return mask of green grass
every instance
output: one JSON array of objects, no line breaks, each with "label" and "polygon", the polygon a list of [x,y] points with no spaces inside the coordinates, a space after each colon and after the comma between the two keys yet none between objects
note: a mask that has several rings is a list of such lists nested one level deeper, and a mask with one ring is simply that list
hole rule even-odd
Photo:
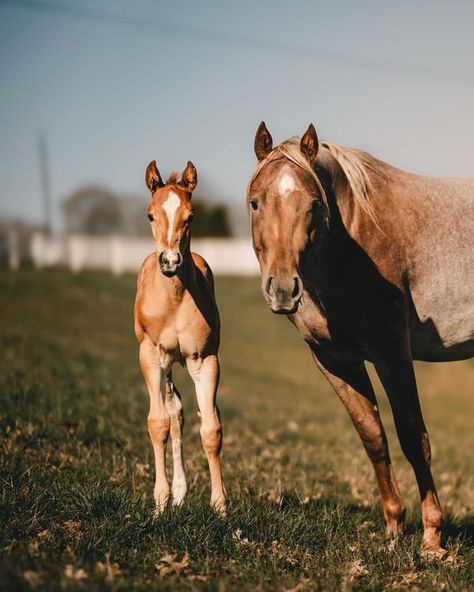
[{"label": "green grass", "polygon": [[132,318],[135,278],[92,273],[73,275],[59,271],[0,274],[0,431],[0,590],[379,590],[383,589],[462,590],[474,589],[474,500],[473,365],[469,362],[416,366],[433,451],[433,470],[448,518],[444,543],[450,551],[450,561],[430,562],[419,556],[421,533],[419,502],[412,472],[401,454],[383,394],[380,399],[399,482],[409,509],[406,535],[393,546],[384,538],[382,513],[372,471],[353,428],[340,402],[312,363],[307,349],[289,322],[270,313],[263,304],[257,279],[217,278],[217,292],[223,324],[221,356],[222,376],[219,399],[224,425],[223,473],[230,498],[228,516],[222,520],[208,507],[209,483],[205,459],[200,445],[194,393],[182,370],[175,372],[185,405],[185,454],[190,490],[185,506],[152,519],[153,459],[146,428],[148,399],[138,366]]}]

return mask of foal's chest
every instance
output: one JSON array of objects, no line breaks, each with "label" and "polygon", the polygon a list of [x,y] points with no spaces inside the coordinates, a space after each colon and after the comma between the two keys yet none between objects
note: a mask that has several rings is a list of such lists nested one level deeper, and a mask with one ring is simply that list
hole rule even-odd
[{"label": "foal's chest", "polygon": [[181,305],[175,308],[169,307],[165,310],[158,306],[144,307],[142,318],[142,327],[150,339],[157,348],[160,355],[160,364],[168,365],[175,362],[180,362],[189,357],[200,356],[212,346],[212,335],[211,328],[198,308],[191,302],[185,306]]}]

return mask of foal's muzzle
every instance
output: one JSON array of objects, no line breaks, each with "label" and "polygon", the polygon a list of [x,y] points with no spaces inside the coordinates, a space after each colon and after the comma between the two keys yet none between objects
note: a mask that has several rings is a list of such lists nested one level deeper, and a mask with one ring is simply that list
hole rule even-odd
[{"label": "foal's muzzle", "polygon": [[263,290],[264,296],[273,312],[277,314],[291,314],[295,313],[303,293],[303,284],[301,279],[297,276],[286,278],[287,277],[268,276],[263,285]]},{"label": "foal's muzzle", "polygon": [[161,271],[165,276],[170,277],[174,276],[177,272],[183,261],[182,254],[178,251],[174,251],[170,249],[163,251],[159,254],[158,259]]}]

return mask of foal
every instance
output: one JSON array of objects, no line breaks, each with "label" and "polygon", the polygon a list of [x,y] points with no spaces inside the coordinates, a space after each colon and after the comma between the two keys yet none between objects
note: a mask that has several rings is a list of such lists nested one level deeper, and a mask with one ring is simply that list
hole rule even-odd
[{"label": "foal", "polygon": [[173,505],[180,505],[186,494],[187,488],[182,446],[183,411],[181,397],[172,380],[171,368],[174,362],[186,363],[188,371],[195,385],[201,423],[200,431],[202,443],[208,461],[211,479],[211,505],[219,512],[225,512],[225,490],[222,482],[220,456],[222,437],[221,423],[216,401],[219,373],[218,353],[220,329],[219,315],[215,298],[212,272],[204,259],[190,250],[190,230],[193,214],[191,195],[197,183],[197,173],[193,164],[189,161],[179,182],[175,173],[164,183],[153,160],[147,167],[145,176],[146,184],[151,193],[151,202],[147,210],[157,251],[146,258],[139,272],[135,305],[135,331],[139,344],[139,360],[150,398],[150,409],[148,417],[148,429],[154,450],[156,474],[154,493],[157,515],[164,510],[170,498],[170,489],[166,472],[166,448],[168,437],[171,432],[173,456],[173,474],[172,489]]}]

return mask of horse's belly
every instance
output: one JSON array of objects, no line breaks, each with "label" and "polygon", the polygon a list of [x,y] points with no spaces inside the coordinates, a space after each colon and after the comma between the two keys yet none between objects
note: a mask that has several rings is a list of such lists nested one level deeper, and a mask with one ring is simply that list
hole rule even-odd
[{"label": "horse's belly", "polygon": [[412,291],[412,304],[410,312],[410,333],[413,358],[431,361],[445,361],[469,358],[474,356],[474,309],[473,288],[465,284],[449,284],[435,275],[429,285],[422,291]]}]

